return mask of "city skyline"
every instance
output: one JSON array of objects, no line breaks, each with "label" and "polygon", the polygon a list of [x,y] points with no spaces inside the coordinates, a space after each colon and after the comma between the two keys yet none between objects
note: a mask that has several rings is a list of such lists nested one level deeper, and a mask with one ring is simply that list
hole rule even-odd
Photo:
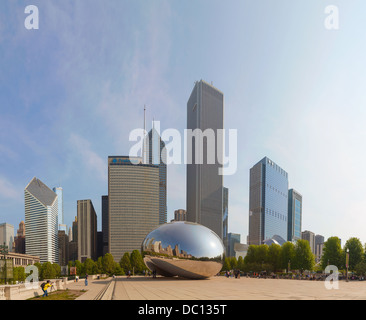
[{"label": "city skyline", "polygon": [[[24,8],[27,1],[6,2],[0,13],[1,76],[0,81],[0,223],[9,223],[16,228],[24,218],[24,188],[34,175],[50,187],[59,186],[63,188],[64,222],[69,228],[75,216],[79,199],[92,199],[98,218],[98,230],[101,230],[101,196],[108,193],[108,155],[127,154],[131,144],[128,140],[129,131],[142,126],[143,106],[146,104],[148,124],[155,118],[164,128],[175,128],[181,131],[186,127],[186,103],[195,81],[201,79],[211,82],[225,94],[225,128],[238,129],[238,169],[236,175],[225,177],[225,185],[229,190],[229,232],[241,234],[243,240],[248,235],[249,197],[249,170],[256,161],[266,156],[276,161],[290,173],[289,186],[299,190],[303,196],[302,229],[329,237],[335,235],[345,241],[354,236],[366,243],[366,234],[362,227],[366,220],[362,213],[364,208],[363,183],[366,177],[357,167],[366,154],[363,141],[366,136],[363,84],[366,70],[362,12],[366,6],[361,0],[340,6],[341,21],[339,30],[331,31],[324,28],[324,4],[314,0],[308,1],[306,5],[284,0],[263,5],[236,0],[230,4],[212,0],[208,9],[204,1],[197,1],[194,12],[189,5],[175,1],[160,1],[159,5],[142,1],[111,1],[106,4],[101,1],[79,1],[75,3],[39,2],[40,16],[40,29],[31,31],[24,28]],[[186,170],[184,164],[168,166],[167,221],[173,219],[175,209],[185,209]]]}]

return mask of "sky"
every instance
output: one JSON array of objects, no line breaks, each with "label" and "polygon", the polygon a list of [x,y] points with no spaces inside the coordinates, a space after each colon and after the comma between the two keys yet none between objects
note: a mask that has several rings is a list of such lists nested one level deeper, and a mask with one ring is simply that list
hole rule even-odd
[{"label": "sky", "polygon": [[[50,187],[61,186],[64,191],[64,223],[70,226],[76,215],[76,200],[91,199],[98,215],[98,230],[101,230],[101,196],[108,193],[108,177],[107,158],[112,155],[127,155],[134,143],[129,140],[130,131],[143,126],[145,104],[148,129],[153,119],[160,122],[161,130],[173,128],[182,132],[186,127],[187,102],[195,82],[202,79],[210,83],[224,93],[225,129],[237,129],[238,168],[235,174],[224,177],[224,184],[229,190],[229,232],[241,234],[241,243],[246,243],[249,218],[249,169],[266,155],[289,173],[289,188],[295,189],[303,195],[302,230],[309,230],[324,237],[337,236],[342,239],[342,246],[349,237],[356,237],[366,244],[366,202],[365,191],[366,171],[361,168],[366,155],[366,41],[365,0],[338,1],[334,0],[229,0],[197,0],[193,1],[167,0],[31,0],[3,0],[0,7],[0,223],[7,222],[17,228],[24,215],[24,189],[34,176]],[[168,165],[168,221],[173,220],[174,210],[186,207],[186,169],[184,164]],[[39,29],[27,30],[25,8],[30,4],[37,6],[39,13]],[[330,15],[325,9],[330,5],[338,7],[339,29],[329,30],[324,23]]]}]

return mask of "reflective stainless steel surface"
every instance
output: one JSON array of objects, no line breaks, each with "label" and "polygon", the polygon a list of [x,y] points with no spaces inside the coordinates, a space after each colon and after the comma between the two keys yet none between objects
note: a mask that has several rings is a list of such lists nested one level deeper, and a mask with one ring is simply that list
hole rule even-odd
[{"label": "reflective stainless steel surface", "polygon": [[224,248],[222,241],[213,231],[206,227],[195,223],[178,221],[180,222],[173,222],[162,225],[148,234],[142,244],[142,252],[146,266],[152,271],[156,271],[159,274],[165,276],[177,276],[194,279],[201,279],[210,277],[218,273],[221,269],[223,264]]}]

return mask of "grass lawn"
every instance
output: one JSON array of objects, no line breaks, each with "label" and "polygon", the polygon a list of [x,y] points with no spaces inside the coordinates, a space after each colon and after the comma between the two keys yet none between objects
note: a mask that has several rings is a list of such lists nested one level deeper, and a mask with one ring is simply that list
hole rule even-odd
[{"label": "grass lawn", "polygon": [[70,290],[69,289],[65,290],[55,291],[48,294],[48,297],[36,296],[38,297],[31,298],[27,300],[74,300],[78,297],[86,292],[85,290]]}]

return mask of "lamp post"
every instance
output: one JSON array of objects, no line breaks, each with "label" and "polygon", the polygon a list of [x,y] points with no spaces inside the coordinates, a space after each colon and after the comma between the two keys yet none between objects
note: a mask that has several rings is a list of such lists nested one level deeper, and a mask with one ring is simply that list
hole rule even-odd
[{"label": "lamp post", "polygon": [[349,260],[349,248],[347,248],[346,251],[346,282],[348,282],[348,276]]}]

